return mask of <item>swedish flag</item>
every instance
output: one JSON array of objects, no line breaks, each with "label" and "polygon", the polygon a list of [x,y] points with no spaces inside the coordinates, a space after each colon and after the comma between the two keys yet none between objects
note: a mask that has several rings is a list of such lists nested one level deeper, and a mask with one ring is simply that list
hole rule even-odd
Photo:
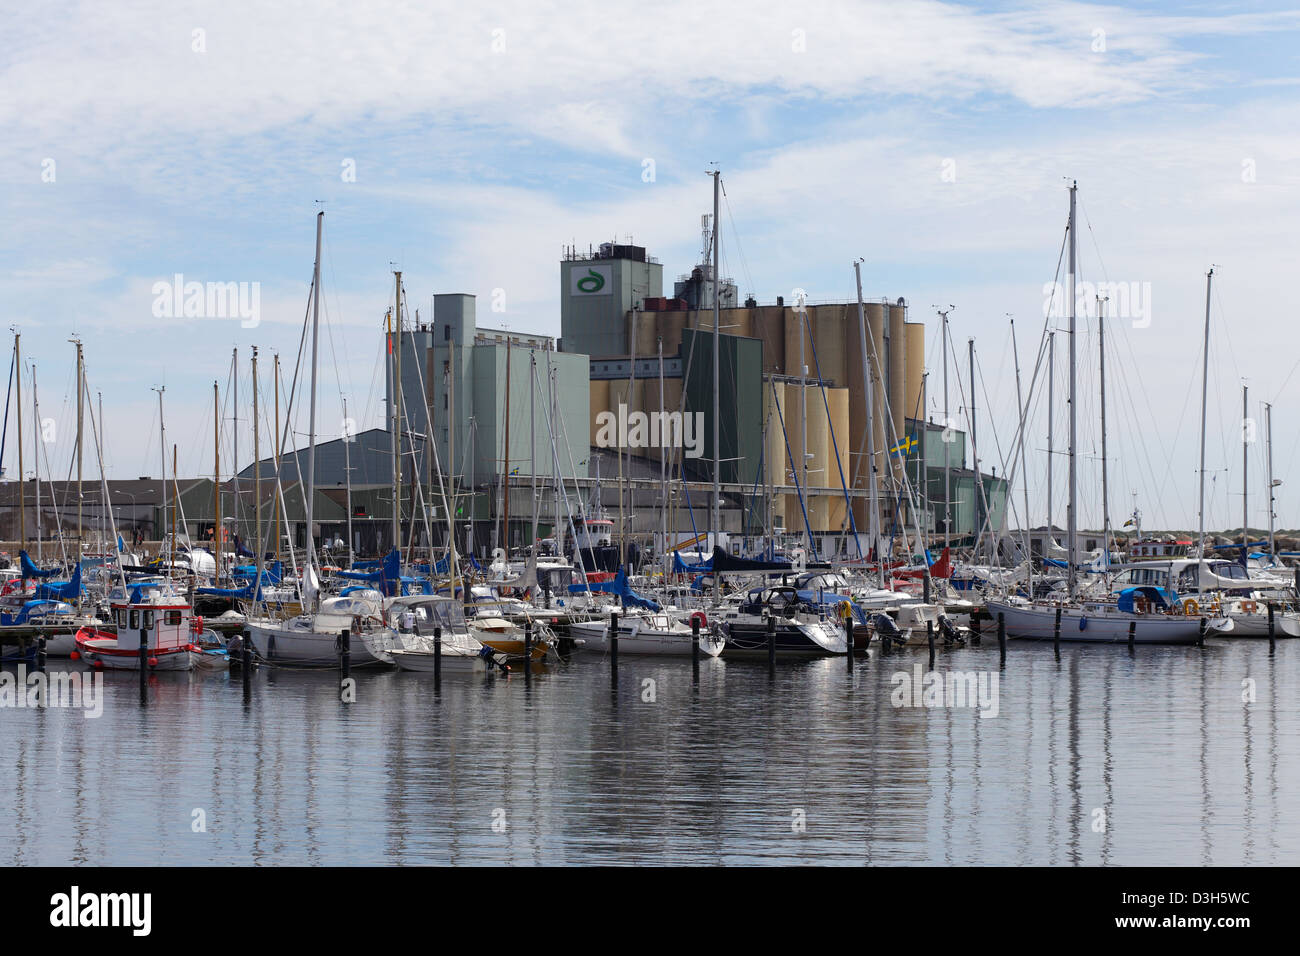
[{"label": "swedish flag", "polygon": [[890,449],[890,457],[907,457],[918,444],[916,437],[914,435],[910,435],[905,439]]}]

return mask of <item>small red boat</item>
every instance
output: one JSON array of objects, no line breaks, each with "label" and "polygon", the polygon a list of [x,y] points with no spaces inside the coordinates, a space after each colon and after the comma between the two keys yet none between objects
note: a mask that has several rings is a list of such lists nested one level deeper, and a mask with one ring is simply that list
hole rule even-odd
[{"label": "small red boat", "polygon": [[150,670],[192,670],[203,658],[203,650],[195,641],[192,625],[192,607],[160,584],[128,584],[125,595],[110,603],[112,620],[117,629],[115,633],[94,627],[83,627],[76,633],[76,646],[81,658],[97,668],[139,670],[141,635],[144,631],[147,654],[145,661]]}]

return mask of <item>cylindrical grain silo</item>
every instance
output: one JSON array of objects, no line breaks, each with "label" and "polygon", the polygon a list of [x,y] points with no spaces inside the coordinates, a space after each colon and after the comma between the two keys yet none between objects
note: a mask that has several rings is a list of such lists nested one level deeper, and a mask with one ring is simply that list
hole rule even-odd
[{"label": "cylindrical grain silo", "polygon": [[[887,367],[887,359],[885,333],[887,321],[887,307],[880,303],[871,303],[866,306],[868,322],[868,347],[873,351],[869,357],[873,388],[873,397],[871,446],[866,466],[874,465],[877,480],[879,515],[889,514],[882,504],[888,498],[887,482],[889,475],[889,432],[887,412],[887,392],[884,377]],[[881,518],[879,527],[885,527],[885,521]]]},{"label": "cylindrical grain silo", "polygon": [[762,306],[757,309],[753,330],[755,337],[760,338],[763,344],[763,374],[786,374],[785,361],[785,328],[784,309],[774,306]]},{"label": "cylindrical grain silo", "polygon": [[[766,483],[775,490],[786,484],[786,450],[782,427],[782,421],[785,414],[785,390],[782,384],[765,383],[764,394],[764,409],[765,437],[764,456],[766,467]],[[772,507],[773,513],[785,526],[786,496],[779,494],[774,494]]]},{"label": "cylindrical grain silo", "polygon": [[589,384],[590,404],[590,444],[594,446],[598,445],[599,413],[610,410],[610,382],[606,380],[598,380],[592,379]]},{"label": "cylindrical grain silo", "polygon": [[[906,379],[907,357],[906,311],[905,305],[889,305],[889,333],[890,337],[888,369],[888,388],[892,427],[888,437],[888,447],[893,447],[895,442],[905,442],[907,433],[906,418],[908,413]],[[905,454],[890,457],[896,480],[901,481],[906,459]]]},{"label": "cylindrical grain silo", "polygon": [[830,441],[827,448],[828,476],[827,483],[833,492],[827,497],[826,530],[837,533],[847,525],[844,486],[851,482],[848,426],[849,420],[849,390],[845,388],[826,389],[826,397],[830,410]]},{"label": "cylindrical grain silo", "polygon": [[925,421],[929,411],[922,407],[925,369],[925,344],[926,328],[923,322],[907,322],[906,327],[906,387],[907,403],[906,414],[908,418]]},{"label": "cylindrical grain silo", "polygon": [[[806,485],[802,473],[800,477],[801,484],[805,484],[805,498],[813,531],[819,533],[826,531],[827,495],[832,486],[831,481],[829,453],[829,424],[822,388],[810,385],[804,392],[807,405],[807,474]],[[795,459],[804,453],[802,448],[796,448]]]}]

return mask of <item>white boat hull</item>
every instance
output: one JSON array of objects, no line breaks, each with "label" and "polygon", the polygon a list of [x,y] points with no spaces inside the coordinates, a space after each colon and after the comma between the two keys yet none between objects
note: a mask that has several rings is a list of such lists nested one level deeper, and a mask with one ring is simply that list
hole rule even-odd
[{"label": "white boat hull", "polygon": [[[1061,607],[1060,637],[1061,641],[1100,643],[1126,643],[1129,639],[1130,624],[1134,624],[1133,633],[1134,644],[1190,644],[1200,640],[1200,618],[1173,614],[1135,614],[1096,608]],[[996,626],[999,614],[1004,616],[1008,637],[1031,639],[1054,639],[1056,607],[1048,605],[1027,605],[989,600],[987,608]],[[1227,618],[1209,618],[1206,635],[1232,630],[1232,622]]]},{"label": "white boat hull", "polygon": [[[333,664],[338,662],[337,633],[317,632],[290,627],[250,623],[247,627],[254,647],[259,656],[266,661],[293,664]],[[367,646],[368,641],[384,641],[384,634],[377,632],[364,635],[349,634],[349,657],[351,666],[380,662]],[[393,632],[386,629],[389,642],[393,639]]]},{"label": "white boat hull", "polygon": [[442,674],[463,673],[482,673],[488,670],[488,660],[480,655],[443,651],[439,665],[432,650],[395,648],[388,652],[394,664],[401,670],[425,673],[433,673],[440,669]]},{"label": "white boat hull", "polygon": [[[694,636],[690,629],[676,626],[669,629],[656,628],[636,619],[619,623],[618,648],[619,654],[654,656],[691,656]],[[609,625],[604,619],[571,623],[570,636],[584,638],[584,649],[608,653],[610,646],[608,636]],[[709,657],[718,657],[726,643],[721,637],[702,631],[698,639],[701,655]]]}]

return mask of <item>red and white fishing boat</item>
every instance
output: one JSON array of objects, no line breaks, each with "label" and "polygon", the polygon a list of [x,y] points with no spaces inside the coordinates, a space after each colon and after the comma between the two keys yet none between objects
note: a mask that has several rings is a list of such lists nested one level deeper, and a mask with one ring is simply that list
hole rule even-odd
[{"label": "red and white fishing boat", "polygon": [[76,634],[77,653],[95,668],[139,670],[141,633],[145,631],[147,650],[146,664],[151,671],[191,670],[199,664],[204,652],[195,641],[192,608],[164,582],[129,583],[125,590],[119,589],[110,598],[111,618],[116,627],[116,633],[93,627],[82,627]]}]

